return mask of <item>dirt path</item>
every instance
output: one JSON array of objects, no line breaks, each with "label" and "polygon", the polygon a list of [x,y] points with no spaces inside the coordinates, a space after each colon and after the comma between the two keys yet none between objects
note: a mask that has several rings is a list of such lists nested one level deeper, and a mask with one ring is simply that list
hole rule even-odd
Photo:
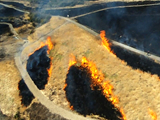
[{"label": "dirt path", "polygon": [[18,38],[16,39],[23,41],[23,40],[19,35],[14,29],[12,24],[10,23],[4,22],[0,22],[0,24],[5,24],[9,26],[10,30],[14,35],[16,37]]}]

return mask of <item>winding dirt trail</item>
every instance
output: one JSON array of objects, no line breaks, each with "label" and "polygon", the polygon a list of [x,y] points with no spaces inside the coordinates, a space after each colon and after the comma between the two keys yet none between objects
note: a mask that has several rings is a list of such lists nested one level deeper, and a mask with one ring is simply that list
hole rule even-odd
[{"label": "winding dirt trail", "polygon": [[16,37],[20,40],[23,41],[23,40],[19,35],[14,29],[12,24],[10,23],[4,22],[0,22],[0,24],[4,24],[9,26],[10,30],[14,35]]}]

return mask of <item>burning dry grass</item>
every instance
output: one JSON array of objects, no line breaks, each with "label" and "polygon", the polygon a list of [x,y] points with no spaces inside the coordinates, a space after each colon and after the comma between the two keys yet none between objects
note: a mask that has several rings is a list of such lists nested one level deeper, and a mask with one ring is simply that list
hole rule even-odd
[{"label": "burning dry grass", "polygon": [[151,116],[152,120],[157,120],[157,115],[153,110],[149,109],[148,109],[149,113]]},{"label": "burning dry grass", "polygon": [[105,32],[103,29],[100,33],[100,36],[102,40],[102,46],[105,47],[108,52],[114,54],[112,55],[116,56],[113,50],[111,50],[111,45],[112,45],[106,37]]},{"label": "burning dry grass", "polygon": [[[81,61],[81,65],[78,67],[77,68],[81,72],[76,72],[77,71],[76,68],[71,67],[76,65],[75,64],[77,63],[75,57],[72,53],[70,56],[69,67],[69,71],[67,75],[66,81],[64,89],[66,92],[66,96],[68,100],[70,103],[70,109],[74,109],[84,115],[93,113],[94,114],[98,114],[101,116],[111,119],[120,119],[126,120],[125,113],[124,115],[123,109],[119,109],[117,105],[119,101],[118,102],[118,98],[113,94],[113,86],[107,81],[103,82],[104,78],[104,75],[97,69],[95,64],[91,61],[87,60],[86,57],[83,57]],[[81,84],[84,79],[84,83],[81,85],[83,85],[87,87],[85,87],[82,89],[87,89],[89,87],[90,91],[91,89],[90,93],[89,90],[84,93],[82,92],[81,87],[79,87],[78,83]],[[110,108],[103,100],[101,96],[101,95],[105,97],[107,101],[115,107],[116,108]],[[106,114],[101,111],[102,110],[98,111],[99,107],[102,109],[103,108],[105,112],[106,112]],[[105,106],[104,109],[101,105],[101,104],[95,102],[101,102],[105,103],[102,105]],[[96,97],[100,97],[98,98],[97,98],[92,101],[92,100],[94,93]],[[119,112],[115,110],[115,112],[111,111],[114,109],[116,109],[120,111],[120,113],[117,113]],[[72,96],[73,92],[77,91],[77,90],[80,91],[73,94],[75,95]],[[100,95],[97,95],[96,91],[98,90]],[[79,111],[79,109],[84,109],[82,110],[87,112],[85,112]],[[113,116],[117,116],[119,118],[112,118]],[[91,101],[92,105],[88,105]],[[97,106],[94,108],[92,108],[92,106]],[[80,104],[77,106],[78,103],[81,103],[81,106]],[[83,105],[83,104],[86,104],[84,108]],[[95,110],[90,110],[91,108]],[[86,84],[89,85],[88,87],[86,85]],[[77,99],[74,97],[77,96]],[[84,96],[85,97],[79,97],[82,96]],[[105,111],[106,108],[107,111]],[[80,94],[80,96],[79,95],[77,94]],[[101,100],[98,99],[100,99],[101,97]]]}]

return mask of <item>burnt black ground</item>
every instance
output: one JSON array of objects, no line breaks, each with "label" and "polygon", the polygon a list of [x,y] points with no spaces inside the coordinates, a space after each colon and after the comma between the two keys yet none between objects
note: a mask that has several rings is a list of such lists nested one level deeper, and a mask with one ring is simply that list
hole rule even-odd
[{"label": "burnt black ground", "polygon": [[20,91],[19,94],[22,98],[21,99],[21,104],[25,106],[29,106],[33,99],[35,98],[31,92],[28,88],[23,79],[19,81],[21,82],[18,83],[18,87]]},{"label": "burnt black ground", "polygon": [[[48,80],[47,80],[49,76],[48,73],[47,69],[51,68],[50,67],[50,59],[47,55],[47,52],[48,48],[49,47],[45,46],[36,51],[31,55],[30,55],[28,60],[27,61],[27,71],[33,81],[37,87],[37,88],[41,90],[44,89],[46,84],[47,84]],[[19,95],[22,96],[22,100],[21,101],[24,106],[28,106],[34,98],[33,94],[30,91],[26,85],[23,79],[19,82],[19,86],[18,87],[20,91]]]},{"label": "burnt black ground", "polygon": [[12,8],[8,8],[1,5],[0,6],[0,17],[18,17],[24,14],[24,13],[16,10]]},{"label": "burnt black ground", "polygon": [[31,8],[26,6],[21,3],[15,2],[1,1],[0,2],[1,3],[8,5],[11,5],[19,9],[24,10],[31,10]]},{"label": "burnt black ground", "polygon": [[[160,13],[160,6],[150,6],[148,7],[141,7],[135,8],[133,7],[129,8],[113,9],[107,10],[93,14],[78,18],[77,19],[78,22],[84,25],[85,25],[99,33],[100,33],[101,29],[106,31],[106,37],[110,39],[115,40],[119,42],[124,43],[135,48],[139,49],[143,51],[150,51],[150,53],[160,56],[159,43],[160,45]],[[151,1],[149,2],[145,2],[127,3],[121,2],[123,3],[113,3],[109,5],[106,4],[107,7],[112,6],[112,7],[125,5],[136,4],[142,5],[147,3],[156,3]]]},{"label": "burnt black ground", "polygon": [[1,28],[0,35],[5,33],[8,32],[10,33],[10,29],[8,25],[2,24],[0,24],[0,30]]},{"label": "burnt black ground", "polygon": [[118,117],[121,117],[121,114],[117,108],[115,108],[113,104],[105,98],[105,97],[102,93],[102,89],[100,85],[96,85],[94,86],[94,90],[92,90],[91,86],[92,82],[91,75],[88,69],[81,66],[77,67],[78,66],[71,66],[68,72],[66,80],[67,87],[65,89],[66,93],[66,97],[69,102],[70,102],[70,106],[73,106],[73,109],[79,113],[85,116],[86,115],[92,114],[99,115],[102,117],[106,118],[109,120],[122,120]]},{"label": "burnt black ground", "polygon": [[59,115],[55,114],[52,114],[45,106],[40,103],[33,103],[30,108],[29,108],[23,113],[25,114],[29,117],[26,117],[31,120],[68,120],[64,118]]},{"label": "burnt black ground", "polygon": [[[141,69],[143,71],[148,72],[152,74],[158,74],[156,75],[160,76],[160,64],[156,63],[156,62],[141,55],[136,54],[132,52],[128,51],[117,46],[112,46],[112,49],[118,58],[127,62],[127,65],[132,66],[133,69]],[[150,55],[149,53],[148,55]]]}]

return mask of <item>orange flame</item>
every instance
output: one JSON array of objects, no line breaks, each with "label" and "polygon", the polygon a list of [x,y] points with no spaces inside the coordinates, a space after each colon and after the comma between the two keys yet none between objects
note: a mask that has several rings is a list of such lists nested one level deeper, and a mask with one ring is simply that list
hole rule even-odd
[{"label": "orange flame", "polygon": [[47,41],[45,43],[41,42],[40,46],[33,51],[33,52],[28,55],[30,56],[31,55],[36,51],[45,46],[49,47],[48,48],[47,53],[48,55],[50,51],[53,47],[53,43],[51,41],[51,37],[47,37]]},{"label": "orange flame", "polygon": [[[91,86],[93,90],[93,86],[97,86],[96,85],[103,87],[102,88],[103,93],[108,100],[112,102],[113,105],[114,103],[115,107],[116,107],[118,108],[116,104],[118,104],[119,101],[117,97],[115,96],[114,95],[112,91],[113,91],[113,86],[108,82],[110,81],[103,82],[104,76],[101,72],[99,72],[97,68],[96,67],[96,66],[93,62],[88,60],[84,57],[83,56],[81,63],[81,64],[83,67],[87,67],[90,71],[91,72],[91,76],[93,80],[92,82],[93,82],[92,86]],[[126,120],[126,117],[124,113],[123,109],[120,109],[120,111],[122,115],[123,120]]]},{"label": "orange flame", "polygon": [[93,81],[93,85],[91,86],[93,89],[93,86],[98,85],[98,86],[101,85],[102,87],[103,93],[107,99],[109,99],[113,104],[117,104],[118,102],[118,98],[116,97],[112,97],[114,96],[112,90],[113,90],[113,86],[108,82],[110,81],[103,82],[104,76],[102,73],[97,70],[96,65],[92,62],[88,60],[84,57],[83,57],[81,62],[82,66],[87,67],[91,72],[91,76],[93,80],[92,83]]},{"label": "orange flame", "polygon": [[73,106],[70,106],[70,109],[73,110],[74,110]]},{"label": "orange flame", "polygon": [[67,84],[65,84],[63,88],[64,91],[67,86]]},{"label": "orange flame", "polygon": [[120,111],[123,117],[123,120],[127,120],[127,119],[124,112],[122,108],[121,107]]},{"label": "orange flame", "polygon": [[47,51],[49,55],[50,50],[53,48],[53,43],[51,41],[51,37],[49,36],[48,35],[47,40],[45,44],[48,46],[48,51]]},{"label": "orange flame", "polygon": [[75,56],[72,54],[70,54],[69,57],[69,68],[73,65],[77,63],[76,60]]},{"label": "orange flame", "polygon": [[107,51],[111,53],[115,56],[115,54],[111,49],[111,45],[112,45],[106,37],[105,35],[105,31],[103,29],[100,33],[100,36],[102,40],[102,44],[107,50]]},{"label": "orange flame", "polygon": [[51,59],[50,63],[50,67],[51,68],[47,69],[49,77],[48,76],[48,81],[50,79],[53,67],[52,63],[53,57],[49,58]]},{"label": "orange flame", "polygon": [[153,110],[149,109],[148,108],[149,112],[150,116],[151,115],[152,120],[157,120],[157,115]]}]

